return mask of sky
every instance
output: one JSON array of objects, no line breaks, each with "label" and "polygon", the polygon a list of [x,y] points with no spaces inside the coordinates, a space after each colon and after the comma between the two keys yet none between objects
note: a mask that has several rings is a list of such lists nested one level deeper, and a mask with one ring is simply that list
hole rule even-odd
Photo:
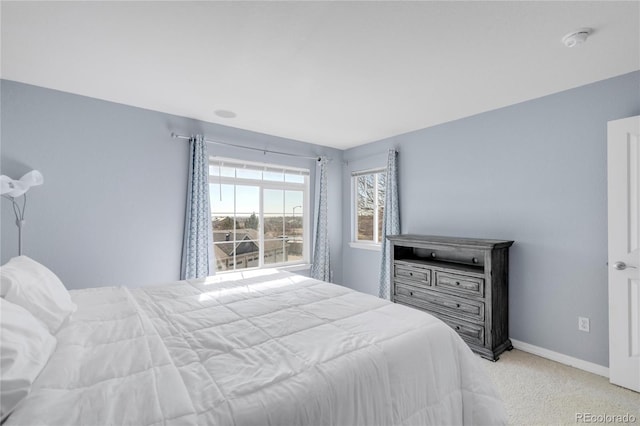
[{"label": "sky", "polygon": [[[268,185],[270,183],[304,184],[309,172],[304,175],[302,171],[292,170],[285,170],[269,165],[257,165],[249,164],[226,166],[221,164],[209,165],[210,185],[210,194],[211,210],[214,215],[225,216],[242,216],[249,216],[254,213],[258,215],[260,211],[260,185],[255,181],[261,181]],[[265,216],[285,216],[302,215],[303,211],[304,195],[303,190],[264,189],[263,193],[264,211]],[[235,182],[242,183],[243,178],[247,180],[247,184],[215,183],[217,177],[227,177],[234,178]]]},{"label": "sky", "polygon": [[[224,184],[210,184],[210,198],[212,213],[217,215],[232,216],[235,210],[237,216],[251,215],[253,213],[259,214],[260,208],[259,204],[260,200],[260,188],[257,186]],[[303,214],[303,191],[287,190],[264,189],[264,214],[282,216],[284,211],[286,215]]]}]

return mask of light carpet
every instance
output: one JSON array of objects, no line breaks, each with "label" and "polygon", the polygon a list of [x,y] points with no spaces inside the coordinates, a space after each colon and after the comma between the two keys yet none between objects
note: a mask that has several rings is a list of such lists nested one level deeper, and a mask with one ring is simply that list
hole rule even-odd
[{"label": "light carpet", "polygon": [[[556,425],[589,423],[594,424],[640,424],[640,394],[611,384],[607,378],[514,349],[503,353],[498,361],[494,363],[483,359],[481,363],[492,379],[505,403],[510,423],[514,425]],[[626,415],[626,420],[622,417],[613,417]]]}]

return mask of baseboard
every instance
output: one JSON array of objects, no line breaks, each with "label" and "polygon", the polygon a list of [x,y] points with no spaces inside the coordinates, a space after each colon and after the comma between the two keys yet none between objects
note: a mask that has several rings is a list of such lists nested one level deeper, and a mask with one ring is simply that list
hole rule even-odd
[{"label": "baseboard", "polygon": [[593,363],[559,353],[543,348],[523,342],[514,339],[510,339],[514,348],[520,350],[570,366],[605,377],[609,378],[609,368]]}]

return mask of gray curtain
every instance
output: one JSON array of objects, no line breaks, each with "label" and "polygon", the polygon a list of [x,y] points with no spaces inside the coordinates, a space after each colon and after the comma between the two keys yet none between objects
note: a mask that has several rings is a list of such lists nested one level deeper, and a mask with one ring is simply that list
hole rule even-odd
[{"label": "gray curtain", "polygon": [[397,153],[394,149],[390,149],[388,153],[388,158],[386,172],[386,186],[384,210],[382,228],[382,257],[379,280],[379,298],[390,299],[390,275],[389,268],[391,267],[390,262],[390,245],[386,238],[387,235],[395,235],[400,233],[399,195],[398,192],[398,176]]},{"label": "gray curtain", "polygon": [[319,184],[316,188],[316,205],[317,209],[316,222],[314,233],[314,242],[313,261],[311,269],[311,277],[320,280],[330,282],[331,280],[330,253],[328,231],[328,217],[327,213],[328,209],[327,202],[327,169],[328,159],[322,156],[318,162],[319,171],[316,175]]},{"label": "gray curtain", "polygon": [[203,136],[199,135],[190,139],[189,171],[186,208],[181,273],[181,279],[202,278],[215,273],[213,254],[213,240],[211,224],[211,215],[209,195],[208,162],[207,146]]}]

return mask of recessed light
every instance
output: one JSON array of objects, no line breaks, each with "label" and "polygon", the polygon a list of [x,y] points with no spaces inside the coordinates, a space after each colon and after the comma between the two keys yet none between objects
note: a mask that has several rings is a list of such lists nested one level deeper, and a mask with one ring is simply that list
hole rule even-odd
[{"label": "recessed light", "polygon": [[593,31],[591,28],[580,28],[568,34],[563,37],[562,41],[565,46],[570,48],[582,44],[586,41],[588,37]]},{"label": "recessed light", "polygon": [[238,115],[235,112],[227,110],[216,110],[215,113],[218,116],[222,118],[234,118]]}]

